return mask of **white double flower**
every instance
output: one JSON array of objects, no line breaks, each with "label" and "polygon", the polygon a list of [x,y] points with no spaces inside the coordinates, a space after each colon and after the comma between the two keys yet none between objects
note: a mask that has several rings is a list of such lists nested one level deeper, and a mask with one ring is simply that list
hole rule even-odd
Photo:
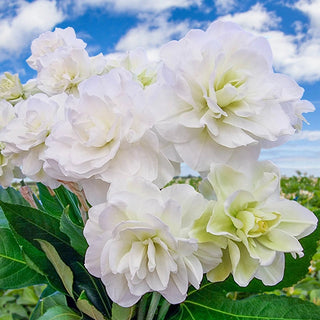
[{"label": "white double flower", "polygon": [[317,224],[317,219],[313,213],[295,201],[291,201],[280,197],[280,176],[277,168],[269,161],[252,164],[250,168],[238,170],[226,165],[213,166],[209,172],[205,195],[216,199],[199,220],[195,224],[193,235],[201,242],[219,242],[223,248],[223,261],[218,267],[214,267],[206,274],[209,280],[214,282],[225,280],[231,272],[234,279],[240,286],[246,286],[255,277],[262,280],[265,285],[274,285],[282,280],[285,264],[284,253],[288,252],[294,255],[303,256],[303,249],[298,240],[314,231]]},{"label": "white double flower", "polygon": [[300,100],[304,90],[287,76],[273,72],[271,49],[266,39],[246,32],[235,24],[218,21],[211,24],[207,30],[191,30],[185,37],[178,41],[172,41],[162,47],[160,56],[163,62],[162,71],[159,71],[157,82],[150,86],[149,94],[154,97],[154,112],[158,121],[156,127],[160,135],[173,147],[167,154],[170,159],[187,163],[193,169],[201,172],[209,170],[211,163],[234,163],[240,160],[239,153],[252,157],[251,153],[255,148],[257,155],[261,147],[269,147],[281,144],[301,126],[301,112],[314,111],[313,106],[308,102]]},{"label": "white double flower", "polygon": [[189,233],[193,223],[201,214],[206,207],[208,202],[189,185],[174,185],[161,190],[151,183],[140,179],[132,179],[121,185],[114,183],[109,189],[107,202],[93,207],[89,211],[89,219],[85,227],[84,233],[89,245],[85,259],[85,267],[94,275],[101,278],[111,299],[122,306],[127,307],[136,303],[144,293],[152,291],[158,291],[171,303],[175,304],[183,301],[186,297],[189,283],[198,289],[203,275],[202,259],[214,266],[221,262],[221,249],[214,244],[208,244],[205,249],[211,253],[209,259],[204,251],[198,251],[197,240],[190,237]]}]

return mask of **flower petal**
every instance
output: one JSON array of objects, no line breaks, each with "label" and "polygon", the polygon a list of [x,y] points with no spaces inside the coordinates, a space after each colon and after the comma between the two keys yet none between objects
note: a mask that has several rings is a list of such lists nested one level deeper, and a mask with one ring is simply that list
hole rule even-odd
[{"label": "flower petal", "polygon": [[264,266],[259,267],[256,273],[255,277],[261,280],[265,285],[272,286],[278,283],[282,280],[284,272],[285,264],[285,258],[283,253],[281,252],[277,252],[277,253],[274,260],[273,261],[270,265]]},{"label": "flower petal", "polygon": [[264,235],[260,236],[257,240],[258,241],[263,245],[272,250],[286,252],[301,252],[303,249],[301,245],[298,240],[289,234],[284,231],[277,229],[272,229]]}]

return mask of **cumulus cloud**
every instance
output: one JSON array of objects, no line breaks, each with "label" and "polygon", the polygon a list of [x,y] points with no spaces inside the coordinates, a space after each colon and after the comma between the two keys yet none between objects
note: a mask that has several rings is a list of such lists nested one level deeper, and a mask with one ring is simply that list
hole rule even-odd
[{"label": "cumulus cloud", "polygon": [[274,63],[277,70],[285,73],[293,77],[298,81],[312,82],[320,79],[320,38],[314,37],[309,38],[304,35],[302,39],[300,34],[296,35],[287,35],[280,31],[270,31],[263,34],[270,42],[274,55]]},{"label": "cumulus cloud", "polygon": [[276,70],[292,76],[295,80],[309,82],[320,80],[320,24],[320,0],[300,0],[291,8],[300,11],[308,16],[310,23],[307,34],[302,32],[302,22],[296,21],[294,25],[296,33],[291,34],[287,34],[280,30],[281,24],[281,18],[274,13],[276,12],[268,11],[262,4],[258,3],[251,7],[249,11],[221,16],[221,19],[235,22],[239,24],[244,28],[267,38],[271,46],[274,57],[274,63]]},{"label": "cumulus cloud", "polygon": [[217,13],[220,14],[225,14],[231,12],[236,6],[236,0],[215,0],[214,2],[216,9]]},{"label": "cumulus cloud", "polygon": [[178,22],[172,22],[168,20],[169,16],[167,15],[163,15],[155,17],[151,16],[146,16],[146,19],[135,27],[131,29],[120,39],[115,48],[118,51],[124,51],[136,48],[137,47],[143,47],[149,50],[149,55],[153,58],[157,58],[157,49],[162,45],[174,38],[180,38],[186,34],[189,30],[191,26],[188,21]]},{"label": "cumulus cloud", "polygon": [[293,6],[293,8],[295,8],[299,10],[308,16],[310,20],[310,24],[309,33],[311,33],[316,36],[320,36],[320,0],[298,0]]},{"label": "cumulus cloud", "polygon": [[63,1],[63,5],[72,5],[73,9],[79,12],[84,12],[87,8],[92,7],[104,8],[110,10],[121,12],[126,12],[130,11],[139,12],[158,12],[174,8],[188,8],[192,6],[200,6],[203,0],[163,0],[159,1],[149,0],[93,0],[85,0],[77,1],[73,0]]},{"label": "cumulus cloud", "polygon": [[278,27],[280,22],[281,22],[281,18],[277,16],[274,12],[267,11],[263,5],[259,3],[257,3],[249,9],[251,10],[243,12],[233,14],[233,15],[229,14],[220,18],[224,20],[232,21],[240,25],[244,28],[252,31],[261,32],[265,31]]},{"label": "cumulus cloud", "polygon": [[[39,34],[45,31],[52,29],[55,25],[63,20],[63,13],[58,9],[55,1],[41,0],[37,0],[31,3],[26,1],[21,0],[19,1],[14,1],[10,8],[15,12],[11,15],[1,16],[0,21],[0,60],[4,60],[13,54],[19,55],[21,49],[29,45],[32,39]],[[1,1],[0,6],[3,4]]]}]

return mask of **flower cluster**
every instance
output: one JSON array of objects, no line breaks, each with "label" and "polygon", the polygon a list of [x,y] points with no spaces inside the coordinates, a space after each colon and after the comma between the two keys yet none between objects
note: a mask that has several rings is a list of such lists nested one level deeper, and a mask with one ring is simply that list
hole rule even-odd
[{"label": "flower cluster", "polygon": [[[311,233],[316,228],[317,220],[313,213],[295,202],[280,198],[280,172],[270,161],[258,162],[258,158],[261,148],[270,148],[281,144],[302,127],[303,113],[314,109],[310,102],[302,100],[303,89],[294,81],[283,74],[275,73],[272,68],[272,54],[267,40],[244,31],[235,24],[218,21],[211,24],[206,31],[192,29],[182,40],[169,42],[161,48],[159,62],[149,61],[145,50],[139,49],[123,54],[89,56],[84,41],[77,39],[73,28],[61,29],[45,33],[31,43],[32,56],[26,61],[37,73],[37,77],[22,85],[17,75],[5,73],[0,80],[0,182],[4,187],[10,185],[15,171],[20,170],[22,175],[56,189],[61,184],[83,191],[90,206],[83,234],[89,245],[85,258],[85,266],[90,273],[102,280],[111,299],[123,307],[133,306],[145,293],[157,291],[172,304],[181,303],[186,297],[189,284],[198,289],[205,273],[211,282],[223,281],[231,274],[239,286],[247,286],[253,278],[258,278],[266,285],[273,285],[282,280],[285,265],[284,253],[302,256],[304,251],[298,240]],[[179,172],[181,162],[202,174],[203,180],[199,192],[187,185],[164,186]]]}]

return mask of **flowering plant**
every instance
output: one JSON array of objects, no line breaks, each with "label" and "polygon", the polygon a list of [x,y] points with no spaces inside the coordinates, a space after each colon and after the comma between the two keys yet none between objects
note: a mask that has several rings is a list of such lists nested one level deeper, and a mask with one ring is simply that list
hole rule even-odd
[{"label": "flowering plant", "polygon": [[[314,107],[308,101],[302,100],[303,89],[287,76],[273,72],[271,51],[266,39],[250,34],[234,24],[216,21],[205,31],[192,29],[182,40],[169,42],[161,48],[159,62],[149,61],[145,50],[139,49],[123,54],[88,56],[83,40],[77,39],[73,28],[44,33],[33,41],[28,65],[37,71],[37,77],[22,85],[18,76],[7,73],[0,79],[0,184],[0,232],[2,241],[0,248],[0,289],[17,288],[37,284],[47,285],[30,319],[110,319],[114,320],[133,319],[320,319],[320,308],[306,301],[264,293],[295,284],[303,277],[316,247],[317,219],[313,213],[296,202],[280,198],[280,170],[269,161],[257,161],[261,148],[270,148],[281,144],[302,127],[303,113],[313,111]],[[198,191],[185,184],[166,186],[179,172],[182,161],[204,177]],[[20,192],[10,186],[14,177],[31,179],[37,183],[38,189],[36,196],[23,182]],[[228,292],[244,292],[252,294],[243,300],[232,300],[226,296]]]}]

